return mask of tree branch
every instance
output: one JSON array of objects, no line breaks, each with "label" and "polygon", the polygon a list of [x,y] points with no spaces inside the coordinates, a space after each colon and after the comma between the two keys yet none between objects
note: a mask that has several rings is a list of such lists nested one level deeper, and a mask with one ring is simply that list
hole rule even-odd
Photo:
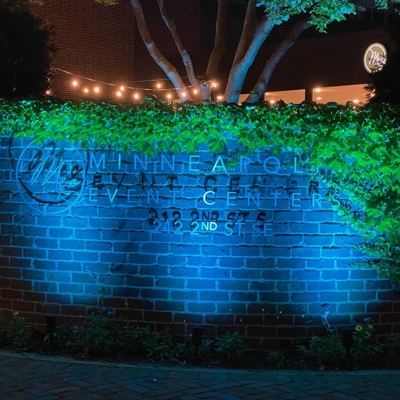
[{"label": "tree branch", "polygon": [[311,26],[306,20],[301,20],[296,23],[289,32],[286,38],[280,44],[272,54],[259,78],[252,91],[245,101],[245,102],[249,103],[253,103],[259,100],[260,98],[266,90],[267,85],[275,68],[282,58],[292,46],[298,38],[302,32]]},{"label": "tree branch", "polygon": [[[165,57],[161,52],[153,40],[148,29],[145,19],[142,6],[140,0],[130,0],[135,16],[139,32],[146,47],[149,53],[154,60],[160,67],[171,81],[176,89],[179,96],[182,101],[188,100],[192,100],[191,96],[185,88],[185,84],[178,73],[176,69]],[[185,93],[186,97],[181,94]]]},{"label": "tree branch", "polygon": [[191,58],[184,46],[178,34],[174,21],[168,16],[164,1],[165,0],[157,0],[159,7],[161,15],[166,25],[170,31],[174,41],[182,58],[185,67],[190,83],[194,86],[198,86],[199,82],[194,72],[193,64],[192,63]]},{"label": "tree branch", "polygon": [[244,56],[237,60],[236,64],[233,65],[230,72],[224,98],[224,100],[228,102],[237,102],[239,98],[242,87],[248,71],[258,53],[261,46],[270,33],[275,24],[270,19],[264,18],[258,28],[257,28]]},{"label": "tree branch", "polygon": [[235,54],[233,65],[235,65],[242,59],[246,52],[253,38],[254,33],[255,29],[258,24],[258,21],[256,13],[256,5],[258,0],[249,0],[247,7],[246,12],[243,28],[241,36],[238,47]]},{"label": "tree branch", "polygon": [[218,0],[218,10],[216,24],[216,31],[215,36],[214,47],[210,55],[210,56],[205,76],[207,80],[216,78],[220,61],[225,50],[226,34],[226,30],[228,10],[229,0]]}]

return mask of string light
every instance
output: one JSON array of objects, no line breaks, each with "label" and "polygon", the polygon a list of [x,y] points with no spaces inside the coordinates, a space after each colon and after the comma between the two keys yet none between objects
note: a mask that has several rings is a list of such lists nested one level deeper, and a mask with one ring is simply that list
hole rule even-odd
[{"label": "string light", "polygon": [[323,99],[321,97],[317,97],[317,98],[315,99],[319,101]]},{"label": "string light", "polygon": [[51,91],[50,90],[46,90],[45,94],[47,95],[51,95]]},{"label": "string light", "polygon": [[314,88],[315,92],[319,93],[320,91],[321,93],[321,88],[315,88],[315,90]]},{"label": "string light", "polygon": [[354,98],[353,103],[358,104],[359,102],[359,100],[358,99],[355,99]]},{"label": "string light", "polygon": [[269,100],[270,103],[273,104],[275,103],[275,100]]},{"label": "string light", "polygon": [[172,96],[169,92],[167,95],[168,100],[169,98],[170,100]]},{"label": "string light", "polygon": [[[54,68],[57,70],[73,77],[70,83],[73,87],[79,87],[79,80],[75,78],[88,81],[98,84],[110,86],[115,88],[118,90],[115,92],[115,96],[122,97],[124,90],[147,91],[154,92],[155,89],[139,87],[134,87],[114,84],[109,82],[99,81],[94,79],[79,75],[73,73],[59,68]],[[193,85],[189,85],[182,87],[166,88],[162,88],[162,85],[159,81],[156,85],[157,90],[170,92],[172,89],[178,92],[181,92],[181,97],[186,98],[188,94],[187,90],[192,89],[194,94],[197,95],[200,91]],[[102,91],[98,85],[89,90],[88,86],[83,88],[83,93],[88,94],[91,90],[96,93],[100,93]],[[213,87],[217,87],[218,83],[214,80],[210,80],[202,83],[205,84],[210,83]],[[141,98],[137,92],[132,96],[136,99]],[[168,93],[167,98],[171,100],[172,95]],[[140,82],[148,82],[153,80],[145,80],[143,81],[137,81]]]},{"label": "string light", "polygon": [[218,101],[220,101],[224,98],[223,97],[222,95],[218,95],[217,98]]}]

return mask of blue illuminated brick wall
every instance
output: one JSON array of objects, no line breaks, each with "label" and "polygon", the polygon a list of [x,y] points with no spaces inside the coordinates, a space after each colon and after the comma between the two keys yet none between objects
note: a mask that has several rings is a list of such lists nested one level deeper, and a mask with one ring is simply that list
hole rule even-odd
[{"label": "blue illuminated brick wall", "polygon": [[[374,320],[381,334],[400,333],[400,296],[388,280],[377,279],[376,271],[349,267],[350,263],[366,257],[352,248],[360,240],[356,233],[343,223],[324,199],[327,191],[321,183],[313,180],[297,166],[293,154],[285,153],[277,159],[266,152],[244,157],[231,169],[230,162],[237,153],[233,144],[228,153],[216,155],[204,149],[193,155],[160,155],[151,159],[139,154],[124,155],[117,152],[86,152],[59,144],[40,146],[2,138],[1,143],[0,172],[0,245],[0,309],[7,313],[13,310],[21,311],[40,327],[46,315],[73,318],[83,315],[86,307],[99,305],[100,298],[120,317],[149,325],[158,330],[168,328],[176,334],[185,334],[194,326],[202,326],[205,335],[220,335],[238,330],[251,348],[290,347],[294,341],[321,331],[322,304],[329,304],[329,321],[333,327],[353,326],[368,316]],[[335,201],[347,201],[335,193]]]}]

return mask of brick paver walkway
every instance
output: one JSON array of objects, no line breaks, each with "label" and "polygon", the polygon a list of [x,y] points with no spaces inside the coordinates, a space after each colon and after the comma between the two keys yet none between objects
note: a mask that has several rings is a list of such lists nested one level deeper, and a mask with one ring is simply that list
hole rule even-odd
[{"label": "brick paver walkway", "polygon": [[356,371],[352,372],[338,371],[264,371],[212,369],[144,364],[118,364],[74,361],[67,358],[20,354],[0,351],[0,400],[19,399],[29,399],[52,400],[60,399],[81,400],[91,399],[96,400],[110,399],[115,400],[169,399],[190,400],[204,399],[231,400],[243,399],[250,400],[278,399],[295,400],[330,400],[339,399],[348,400],[352,399],[373,400],[400,400],[400,371]]}]

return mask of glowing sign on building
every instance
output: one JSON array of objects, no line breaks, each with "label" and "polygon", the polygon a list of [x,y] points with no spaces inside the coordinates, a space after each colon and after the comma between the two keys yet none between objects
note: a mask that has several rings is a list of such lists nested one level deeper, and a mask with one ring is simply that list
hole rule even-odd
[{"label": "glowing sign on building", "polygon": [[381,70],[386,63],[387,59],[387,53],[386,49],[382,44],[378,43],[372,43],[366,50],[363,57],[365,69],[370,73],[376,72]]}]

